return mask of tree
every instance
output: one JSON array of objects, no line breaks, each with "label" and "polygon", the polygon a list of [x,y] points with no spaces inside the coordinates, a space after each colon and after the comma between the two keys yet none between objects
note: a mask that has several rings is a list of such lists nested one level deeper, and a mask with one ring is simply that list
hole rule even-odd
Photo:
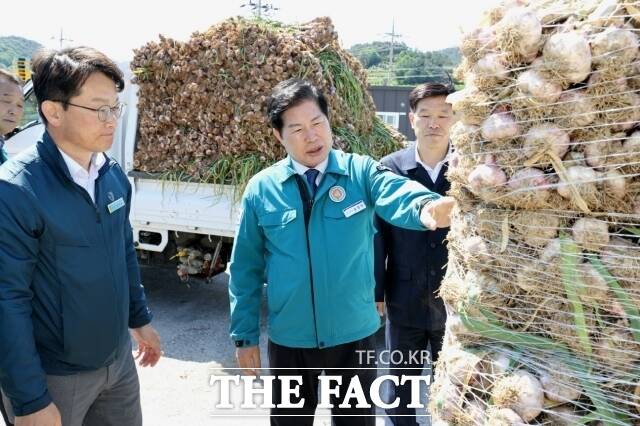
[{"label": "tree", "polygon": [[360,54],[360,58],[359,59],[365,68],[369,68],[377,65],[382,62],[382,57],[373,47],[368,49],[364,49]]},{"label": "tree", "polygon": [[401,85],[414,85],[424,82],[425,56],[423,53],[416,50],[407,50],[398,55],[397,60],[394,65],[396,80],[398,80]]},{"label": "tree", "polygon": [[[384,62],[388,63],[390,51],[390,44],[387,42],[378,41],[370,43],[358,44],[351,47],[348,51],[352,54],[363,64],[364,68],[369,68],[374,67]],[[404,43],[396,43],[394,46],[394,55],[397,55],[409,49]]]},{"label": "tree", "polygon": [[390,46],[388,42],[375,41],[375,42],[354,45],[349,50],[362,63],[368,74],[370,84],[375,85],[387,84],[392,85],[414,85],[430,81],[441,81],[448,82],[453,70],[461,61],[460,49],[454,47],[436,51],[424,52],[409,48],[403,43],[395,44],[394,49],[394,62],[390,73],[389,54]]},{"label": "tree", "polygon": [[19,57],[23,57],[30,59],[36,51],[42,48],[42,45],[34,41],[20,37],[14,36],[10,36],[6,37],[0,37],[0,67],[7,68],[7,69],[12,67],[15,60]]}]

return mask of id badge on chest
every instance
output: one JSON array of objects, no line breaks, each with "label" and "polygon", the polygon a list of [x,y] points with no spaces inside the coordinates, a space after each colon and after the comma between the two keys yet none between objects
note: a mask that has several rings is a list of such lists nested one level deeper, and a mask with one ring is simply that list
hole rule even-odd
[{"label": "id badge on chest", "polygon": [[122,197],[120,197],[120,198],[114,201],[107,205],[107,208],[110,214],[112,214],[126,205]]},{"label": "id badge on chest", "polygon": [[348,218],[366,209],[366,205],[365,205],[364,201],[361,200],[343,209],[344,217]]}]

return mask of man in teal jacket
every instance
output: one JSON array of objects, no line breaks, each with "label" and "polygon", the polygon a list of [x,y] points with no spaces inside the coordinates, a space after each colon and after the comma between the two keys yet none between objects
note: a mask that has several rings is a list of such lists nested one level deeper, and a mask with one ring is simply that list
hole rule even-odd
[{"label": "man in teal jacket", "polygon": [[[323,369],[343,368],[344,385],[332,411],[336,425],[371,425],[374,408],[341,408],[337,406],[352,376],[357,375],[365,390],[375,377],[375,369],[355,371],[362,363],[363,351],[375,351],[374,334],[381,324],[374,300],[373,237],[376,231],[373,224],[374,212],[395,225],[418,231],[448,226],[453,200],[433,193],[417,183],[398,176],[368,157],[333,150],[327,103],[321,92],[306,81],[291,79],[276,85],[269,101],[268,112],[274,135],[285,147],[288,157],[254,176],[248,184],[242,200],[243,212],[233,251],[229,289],[231,302],[231,336],[236,345],[239,365],[250,374],[260,368],[259,335],[259,313],[263,284],[267,283],[269,362],[273,375],[295,374],[304,376],[300,395],[306,401],[301,409],[272,408],[271,425],[311,425],[318,398],[316,391],[317,377]],[[280,381],[275,380],[273,393],[276,398],[280,395]],[[301,371],[280,369],[296,367]]]},{"label": "man in teal jacket", "polygon": [[151,319],[140,277],[129,218],[132,188],[121,168],[104,154],[111,146],[117,121],[122,111],[117,94],[124,86],[121,70],[104,55],[90,48],[72,48],[59,51],[44,52],[33,60],[33,82],[39,110],[46,127],[42,140],[0,167],[0,378],[5,405],[17,426],[142,425],[138,378],[131,350],[130,332],[139,344],[144,365],[155,365],[161,354],[158,336],[150,324]]}]

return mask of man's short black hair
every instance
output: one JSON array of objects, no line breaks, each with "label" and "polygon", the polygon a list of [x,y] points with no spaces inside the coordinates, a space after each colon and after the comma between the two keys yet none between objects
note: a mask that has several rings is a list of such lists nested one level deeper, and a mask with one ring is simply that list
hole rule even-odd
[{"label": "man's short black hair", "polygon": [[447,96],[455,91],[451,85],[444,84],[440,83],[425,83],[415,87],[411,92],[409,96],[409,103],[411,112],[415,112],[417,107],[418,103],[422,100],[429,97],[440,96]]},{"label": "man's short black hair", "polygon": [[113,81],[118,92],[122,91],[124,84],[123,74],[116,64],[104,54],[95,49],[88,47],[71,47],[59,51],[53,50],[43,50],[36,53],[32,62],[32,78],[34,91],[38,102],[38,109],[45,125],[47,121],[41,110],[42,103],[47,100],[61,102],[64,109],[68,108],[68,103],[71,98],[78,95],[82,86],[91,75],[97,72],[101,72]]},{"label": "man's short black hair", "polygon": [[304,101],[310,100],[316,103],[323,114],[329,119],[328,104],[322,92],[312,84],[304,79],[293,78],[281,82],[274,87],[268,101],[267,110],[267,114],[271,127],[281,133],[283,125],[282,115],[289,109],[298,105]]}]

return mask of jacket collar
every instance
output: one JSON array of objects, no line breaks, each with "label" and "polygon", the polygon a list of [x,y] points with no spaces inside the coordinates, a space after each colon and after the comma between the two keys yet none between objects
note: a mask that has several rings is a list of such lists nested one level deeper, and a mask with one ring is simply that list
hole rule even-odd
[{"label": "jacket collar", "polygon": [[415,157],[415,148],[410,147],[403,150],[400,155],[398,159],[398,165],[400,169],[406,172],[417,168],[418,164]]},{"label": "jacket collar", "polygon": [[[399,157],[399,168],[405,171],[416,169],[419,165],[416,158],[416,154],[417,146],[413,145],[411,147],[404,149]],[[450,140],[449,143],[449,149],[447,155],[443,161],[444,162],[443,167],[447,165],[450,157],[452,153],[452,145]]]},{"label": "jacket collar", "polygon": [[[342,175],[347,175],[349,174],[346,166],[345,155],[342,151],[338,151],[334,149],[331,149],[328,156],[328,163],[325,172],[327,174],[332,173]],[[287,157],[274,164],[276,177],[281,184],[296,174],[295,168],[293,166],[291,157],[287,155]]]},{"label": "jacket collar", "polygon": [[[46,163],[60,176],[71,182],[74,182],[69,169],[51,135],[45,130],[41,141],[38,142],[37,146],[41,156]],[[104,153],[100,153],[99,155],[103,155],[106,161],[102,167],[100,168],[98,176],[101,176],[116,162],[111,159]]]}]

